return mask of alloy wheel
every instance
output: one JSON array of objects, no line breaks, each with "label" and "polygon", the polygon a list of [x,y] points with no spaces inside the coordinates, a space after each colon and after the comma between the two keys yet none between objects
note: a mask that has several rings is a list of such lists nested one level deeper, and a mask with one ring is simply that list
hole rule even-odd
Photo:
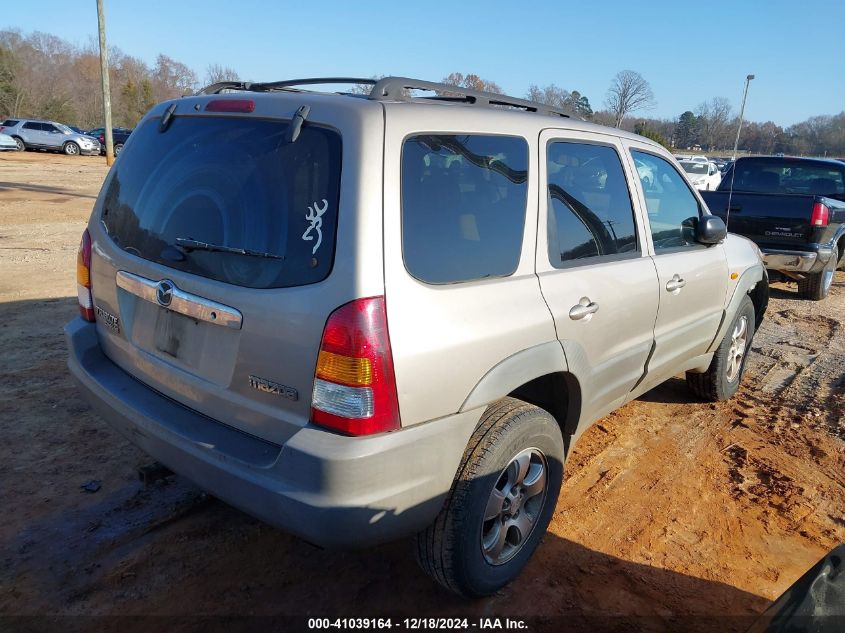
[{"label": "alloy wheel", "polygon": [[746,351],[747,346],[748,328],[748,321],[747,316],[742,315],[735,326],[731,336],[731,343],[728,355],[726,373],[727,382],[733,382],[738,378]]},{"label": "alloy wheel", "polygon": [[529,448],[519,453],[502,472],[498,478],[490,494],[485,511],[481,532],[481,547],[484,557],[490,564],[501,565],[512,559],[523,547],[537,523],[545,503],[548,480],[548,466],[544,455],[538,448]]}]

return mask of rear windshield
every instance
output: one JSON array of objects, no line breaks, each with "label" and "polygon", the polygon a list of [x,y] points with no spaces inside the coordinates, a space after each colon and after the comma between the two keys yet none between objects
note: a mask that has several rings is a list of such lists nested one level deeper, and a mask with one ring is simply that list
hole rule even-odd
[{"label": "rear windshield", "polygon": [[278,288],[316,283],[327,277],[333,264],[341,166],[341,136],[335,131],[305,123],[295,143],[287,142],[288,121],[230,117],[175,117],[164,132],[159,131],[160,119],[150,119],[132,134],[132,143],[121,153],[104,199],[102,219],[108,233],[117,245],[129,253],[189,273],[250,288]]},{"label": "rear windshield", "polygon": [[19,120],[6,119],[1,125],[4,126],[9,126],[9,127],[17,125],[19,122]]},{"label": "rear windshield", "polygon": [[771,160],[761,159],[739,160],[735,165],[736,173],[734,177],[733,190],[756,192],[776,192],[830,196],[841,196],[845,191],[844,170],[834,165],[810,161],[794,161],[778,159]]},{"label": "rear windshield", "polygon": [[706,163],[690,162],[681,162],[680,164],[686,173],[695,174],[701,174],[708,175],[708,166]]}]

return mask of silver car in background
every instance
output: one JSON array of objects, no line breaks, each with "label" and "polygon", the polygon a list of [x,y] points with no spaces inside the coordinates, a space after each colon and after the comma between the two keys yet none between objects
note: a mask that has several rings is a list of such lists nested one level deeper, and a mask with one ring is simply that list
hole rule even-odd
[{"label": "silver car in background", "polygon": [[16,141],[10,136],[6,134],[0,133],[0,151],[10,151],[18,149]]},{"label": "silver car in background", "polygon": [[15,143],[18,151],[23,151],[27,149],[42,149],[54,151],[60,151],[67,155],[78,155],[82,154],[99,155],[101,147],[99,142],[96,138],[75,132],[66,125],[52,121],[31,119],[8,119],[0,125],[0,133],[11,136]]}]

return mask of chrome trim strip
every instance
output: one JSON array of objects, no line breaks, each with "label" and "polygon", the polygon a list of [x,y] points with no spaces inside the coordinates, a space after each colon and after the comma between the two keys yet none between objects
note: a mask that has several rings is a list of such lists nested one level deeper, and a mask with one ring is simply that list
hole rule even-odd
[{"label": "chrome trim strip", "polygon": [[198,320],[235,329],[242,329],[242,314],[236,309],[225,305],[182,290],[174,286],[172,292],[172,298],[170,304],[166,306],[161,305],[157,299],[157,288],[159,283],[138,275],[124,271],[118,271],[116,275],[116,283],[118,287],[138,297],[161,307]]}]

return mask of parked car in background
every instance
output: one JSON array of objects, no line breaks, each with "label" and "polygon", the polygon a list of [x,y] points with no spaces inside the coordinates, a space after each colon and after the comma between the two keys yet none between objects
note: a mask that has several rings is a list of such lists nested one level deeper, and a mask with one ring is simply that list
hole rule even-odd
[{"label": "parked car in background", "polygon": [[[134,130],[127,128],[113,128],[112,131],[115,157],[121,152],[126,141],[132,132]],[[88,133],[97,138],[101,146],[101,153],[105,154],[106,149],[105,128],[95,128]]]},{"label": "parked car in background", "polygon": [[0,151],[16,151],[18,147],[15,139],[8,135],[0,132]]},{"label": "parked car in background", "polygon": [[710,159],[708,157],[701,155],[692,155],[688,160],[692,162],[709,163]]},{"label": "parked car in background", "polygon": [[[548,105],[412,79],[389,77],[376,81],[368,97],[276,89],[280,84],[226,82],[151,108],[104,182],[79,249],[77,264],[80,316],[66,326],[70,370],[97,412],[150,455],[227,502],[320,546],[362,547],[413,535],[422,569],[447,589],[469,596],[490,595],[517,576],[540,542],[556,508],[566,455],[589,424],[679,373],[686,373],[691,395],[717,402],[737,392],[754,333],[763,318],[768,297],[767,276],[756,247],[712,216],[664,147],[643,137],[577,120]],[[407,97],[412,88],[450,96]],[[489,107],[491,102],[519,107],[522,111]]]},{"label": "parked car in background", "polygon": [[832,160],[769,156],[739,158],[724,176],[717,191],[701,193],[712,212],[726,219],[731,232],[747,236],[759,245],[767,267],[798,283],[799,292],[807,299],[822,300],[829,294],[835,270],[845,264],[845,164]]},{"label": "parked car in background", "polygon": [[100,144],[96,138],[75,132],[66,125],[52,121],[20,118],[22,119],[8,119],[0,125],[0,132],[11,136],[15,141],[19,152],[28,149],[41,149],[51,151],[59,151],[68,155],[91,154],[95,155],[100,153]]},{"label": "parked car in background", "polygon": [[715,164],[689,160],[691,161],[681,161],[680,164],[683,169],[692,183],[697,189],[707,191],[716,189],[719,185],[721,181],[721,175]]}]

